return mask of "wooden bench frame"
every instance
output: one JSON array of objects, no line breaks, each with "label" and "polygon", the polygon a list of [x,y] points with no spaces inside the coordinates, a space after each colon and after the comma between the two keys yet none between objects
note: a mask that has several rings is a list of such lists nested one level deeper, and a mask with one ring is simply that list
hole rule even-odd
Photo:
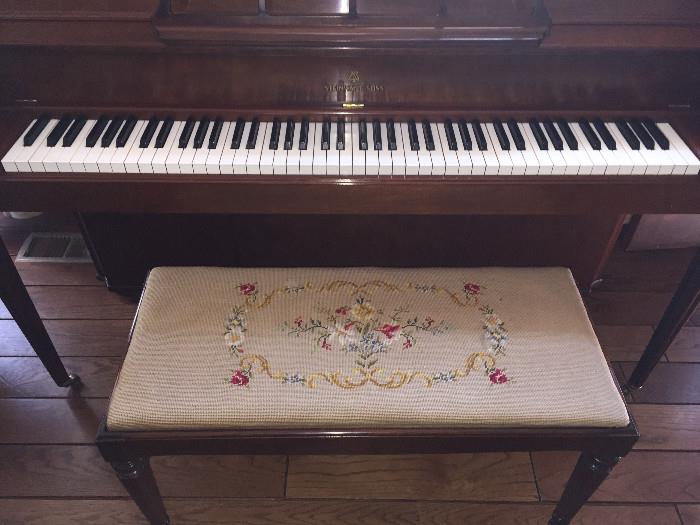
[{"label": "wooden bench frame", "polygon": [[152,525],[166,525],[170,523],[149,462],[151,456],[220,454],[249,455],[348,454],[413,454],[577,450],[582,453],[549,522],[553,525],[567,524],[608,475],[616,463],[630,451],[639,437],[634,420],[625,428],[420,428],[327,430],[323,429],[277,429],[117,432],[107,430],[103,419],[95,441],[104,459],[110,463],[123,485]]}]

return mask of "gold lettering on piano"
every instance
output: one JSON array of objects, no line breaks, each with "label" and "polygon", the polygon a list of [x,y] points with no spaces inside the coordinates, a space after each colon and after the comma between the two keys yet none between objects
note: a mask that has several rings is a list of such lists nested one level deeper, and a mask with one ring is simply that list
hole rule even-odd
[{"label": "gold lettering on piano", "polygon": [[360,75],[358,71],[352,71],[347,74],[345,79],[332,83],[327,83],[323,86],[326,92],[358,93],[368,92],[384,92],[384,86],[380,84],[364,81],[361,80]]}]

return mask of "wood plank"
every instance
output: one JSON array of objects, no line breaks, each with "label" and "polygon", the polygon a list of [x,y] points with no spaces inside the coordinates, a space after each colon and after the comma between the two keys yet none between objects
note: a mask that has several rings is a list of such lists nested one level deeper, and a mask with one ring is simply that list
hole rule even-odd
[{"label": "wood plank", "polygon": [[[493,525],[540,525],[548,519],[553,509],[552,504],[479,504],[455,502],[388,502],[354,501],[226,500],[216,499],[198,500],[165,498],[165,504],[172,522],[181,525],[227,525],[233,522],[248,525],[299,525],[312,523],[316,525],[384,525],[388,524],[421,525]],[[29,506],[25,500],[0,500],[0,513],[6,520],[5,525],[73,525],[77,523],[88,523],[92,525],[126,525],[147,524],[131,500],[33,500]],[[673,506],[630,505],[586,505],[573,521],[571,525],[596,525],[611,523],[618,525],[681,525]]]},{"label": "wood plank", "polygon": [[609,361],[634,361],[638,360],[645,348],[653,332],[652,326],[625,326],[595,325],[594,328],[604,353]]},{"label": "wood plank", "polygon": [[[665,503],[700,502],[700,453],[695,452],[633,451],[618,464],[608,478],[592,496],[591,501]],[[572,471],[578,455],[576,452],[535,452],[532,456],[542,499],[546,501],[556,501],[560,496],[565,484]]]},{"label": "wood plank", "polygon": [[[132,320],[47,320],[44,324],[60,356],[111,356],[124,357],[128,346],[128,336]],[[0,356],[35,356],[34,352],[15,323],[9,320],[0,320]]]},{"label": "wood plank", "polygon": [[0,419],[4,428],[0,434],[0,444],[51,444],[58,443],[93,444],[100,419],[107,412],[107,399],[86,399],[74,397],[66,399],[0,399]]},{"label": "wood plank", "polygon": [[110,395],[122,360],[118,357],[104,357],[82,358],[78,357],[66,358],[62,360],[67,370],[76,373],[81,377],[83,384],[80,389],[69,389],[56,386],[37,357],[0,357],[0,398],[50,397],[54,398],[73,397],[99,397],[104,398]]},{"label": "wood plank", "polygon": [[656,325],[673,295],[668,293],[632,292],[602,292],[596,291],[584,299],[590,318],[594,324],[619,325]]},{"label": "wood plank", "polygon": [[18,262],[16,267],[22,279],[26,286],[49,285],[58,285],[65,286],[69,285],[80,286],[94,286],[100,283],[96,276],[96,270],[92,262],[79,263],[39,262]]},{"label": "wood plank", "polygon": [[[632,396],[635,402],[640,403],[700,404],[700,363],[662,363],[657,365],[642,389],[632,392]],[[632,362],[621,363],[622,370],[628,378],[637,363]]]},{"label": "wood plank", "polygon": [[700,505],[679,505],[678,507],[682,520],[683,525],[700,525]]},{"label": "wood plank", "polygon": [[103,286],[29,286],[28,291],[38,311],[43,319],[132,319],[136,310],[136,302],[132,299],[109,291]]},{"label": "wood plank", "polygon": [[700,362],[700,327],[686,326],[680,331],[667,351],[666,354],[670,362]]},{"label": "wood plank", "polygon": [[[126,495],[110,465],[104,461],[94,446],[0,445],[0,497],[121,497]],[[180,456],[154,458],[151,462],[163,496],[188,497],[282,497],[284,490],[285,457],[281,456]]]},{"label": "wood plank", "polygon": [[537,501],[537,492],[532,475],[528,453],[490,453],[484,454],[417,455],[385,456],[290,456],[286,496],[294,498],[331,498],[452,500],[475,501]]},{"label": "wood plank", "polygon": [[638,450],[687,450],[700,451],[700,405],[667,405],[633,404],[630,409],[639,427],[641,436],[635,447]]}]

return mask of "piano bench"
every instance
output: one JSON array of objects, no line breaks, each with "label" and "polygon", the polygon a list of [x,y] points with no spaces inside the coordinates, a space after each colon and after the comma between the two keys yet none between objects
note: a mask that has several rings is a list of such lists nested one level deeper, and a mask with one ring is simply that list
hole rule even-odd
[{"label": "piano bench", "polygon": [[432,268],[410,269],[352,268],[155,268],[148,277],[135,320],[127,354],[97,439],[98,447],[152,525],[169,523],[149,462],[151,456],[187,454],[391,454],[553,450],[580,450],[582,454],[549,523],[567,524],[639,436],[605,360],[569,270],[561,268]]}]

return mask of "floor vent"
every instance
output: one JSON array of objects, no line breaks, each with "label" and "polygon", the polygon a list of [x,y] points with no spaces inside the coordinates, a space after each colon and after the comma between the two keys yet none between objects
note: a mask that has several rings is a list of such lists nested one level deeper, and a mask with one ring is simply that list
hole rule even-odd
[{"label": "floor vent", "polygon": [[90,256],[82,237],[79,233],[42,232],[30,234],[21,247],[16,258],[16,262],[49,262],[62,263],[91,262]]}]

